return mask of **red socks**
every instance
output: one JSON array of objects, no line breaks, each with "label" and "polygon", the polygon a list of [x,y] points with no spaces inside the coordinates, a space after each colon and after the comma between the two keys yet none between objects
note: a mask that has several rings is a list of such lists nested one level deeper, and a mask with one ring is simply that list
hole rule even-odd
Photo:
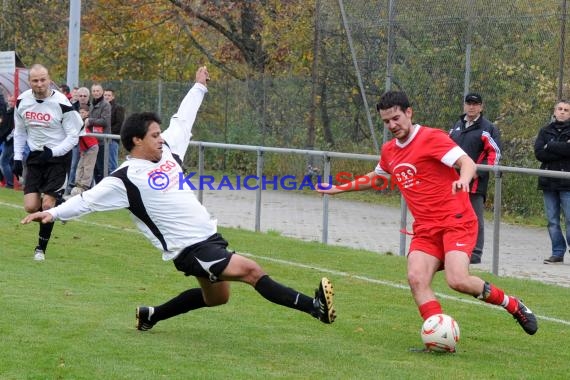
[{"label": "red socks", "polygon": [[426,320],[433,315],[440,314],[442,314],[442,309],[440,303],[436,300],[430,300],[419,306],[419,311],[423,320]]},{"label": "red socks", "polygon": [[[503,290],[500,289],[491,284],[486,282],[482,294],[478,297],[484,301],[491,304],[502,306],[511,314],[516,313],[518,306],[518,300],[514,297],[506,295]],[[431,300],[424,303],[418,307],[421,317],[425,320],[434,315],[443,313],[440,303],[436,300]]]},{"label": "red socks", "polygon": [[485,287],[482,299],[486,302],[491,304],[503,306],[509,313],[513,314],[517,310],[518,304],[516,298],[505,295],[504,291],[500,289],[489,283],[485,283]]}]

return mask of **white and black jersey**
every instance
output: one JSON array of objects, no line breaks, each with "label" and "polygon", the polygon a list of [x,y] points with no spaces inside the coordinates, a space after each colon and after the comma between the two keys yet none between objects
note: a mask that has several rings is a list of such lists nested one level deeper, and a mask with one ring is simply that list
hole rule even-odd
[{"label": "white and black jersey", "polygon": [[43,151],[44,146],[51,149],[54,157],[62,156],[69,152],[78,142],[78,136],[83,124],[82,120],[78,112],[74,110],[71,104],[65,95],[55,90],[46,99],[36,99],[31,89],[22,93],[17,99],[14,116],[15,125],[14,140],[14,160],[23,160],[24,147],[27,143],[31,151]]},{"label": "white and black jersey", "polygon": [[183,248],[204,241],[217,232],[217,223],[197,199],[190,186],[185,183],[183,172],[178,160],[183,160],[190,139],[192,135],[191,131],[197,112],[208,89],[197,82],[187,94],[181,104],[178,111],[171,119],[169,127],[161,136],[168,143],[163,145],[162,159],[156,162],[129,157],[113,174],[105,178],[93,188],[70,199],[60,206],[47,210],[57,219],[68,220],[90,212],[129,208],[137,226],[153,245],[162,251],[164,260],[174,259]]}]

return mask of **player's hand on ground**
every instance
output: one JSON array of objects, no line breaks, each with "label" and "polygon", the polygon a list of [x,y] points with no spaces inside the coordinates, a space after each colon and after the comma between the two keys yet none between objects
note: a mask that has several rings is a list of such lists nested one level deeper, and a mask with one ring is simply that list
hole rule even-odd
[{"label": "player's hand on ground", "polygon": [[210,77],[206,66],[202,66],[197,70],[196,77],[196,82],[199,83],[200,83],[206,86],[208,81],[210,80]]},{"label": "player's hand on ground", "polygon": [[46,212],[36,212],[26,216],[26,217],[21,220],[21,224],[28,224],[34,221],[40,222],[44,224],[54,222],[53,217],[50,213]]},{"label": "player's hand on ground", "polygon": [[456,194],[457,192],[461,192],[461,191],[465,192],[469,192],[469,182],[459,179],[459,180],[453,182],[452,185],[452,194]]}]

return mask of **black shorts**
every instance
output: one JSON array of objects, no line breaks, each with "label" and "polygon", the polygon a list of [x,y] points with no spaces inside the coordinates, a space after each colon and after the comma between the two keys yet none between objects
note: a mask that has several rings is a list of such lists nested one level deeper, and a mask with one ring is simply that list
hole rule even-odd
[{"label": "black shorts", "polygon": [[183,249],[182,251],[173,261],[176,268],[187,276],[191,276],[207,278],[213,283],[219,281],[219,277],[229,263],[231,257],[234,253],[227,250],[228,243],[220,234],[216,233],[206,240]]},{"label": "black shorts", "polygon": [[66,185],[68,172],[70,168],[72,153],[70,152],[63,156],[59,157],[53,157],[46,163],[40,162],[39,157],[42,151],[35,151],[30,153],[26,161],[27,166],[25,179],[24,194],[35,193],[43,193],[55,197],[64,191]]}]

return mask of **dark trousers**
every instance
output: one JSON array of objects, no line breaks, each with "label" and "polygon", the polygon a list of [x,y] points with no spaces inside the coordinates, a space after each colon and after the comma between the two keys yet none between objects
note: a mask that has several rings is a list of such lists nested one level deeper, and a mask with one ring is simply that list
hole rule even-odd
[{"label": "dark trousers", "polygon": [[476,194],[470,193],[470,200],[478,220],[478,232],[476,244],[474,249],[471,256],[482,257],[484,245],[484,195],[480,194]]},{"label": "dark trousers", "polygon": [[100,144],[94,171],[94,179],[95,183],[99,183],[104,177],[104,145]]}]

